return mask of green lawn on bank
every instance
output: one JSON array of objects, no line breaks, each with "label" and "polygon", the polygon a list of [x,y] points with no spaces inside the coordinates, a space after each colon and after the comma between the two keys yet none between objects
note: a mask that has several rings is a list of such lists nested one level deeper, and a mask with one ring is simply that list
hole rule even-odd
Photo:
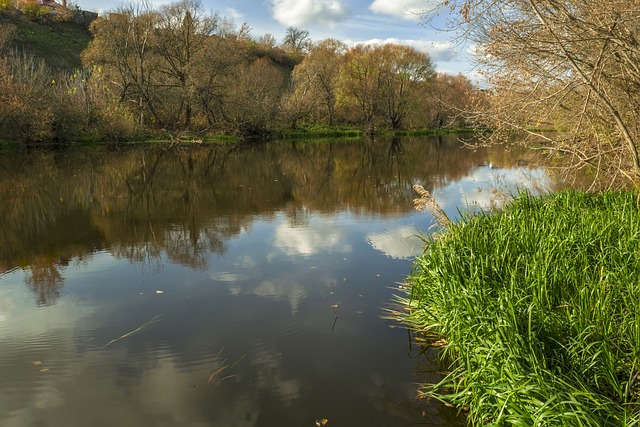
[{"label": "green lawn on bank", "polygon": [[87,46],[91,39],[91,35],[87,28],[70,22],[61,22],[31,19],[21,14],[0,14],[0,25],[14,25],[16,29],[15,38],[11,45],[21,51],[32,53],[38,58],[42,58],[48,66],[54,69],[71,72],[81,67],[80,54]]},{"label": "green lawn on bank", "polygon": [[399,298],[405,309],[400,316],[409,326],[425,334],[428,339],[444,343],[441,354],[448,375],[438,384],[424,385],[421,392],[425,397],[437,398],[463,408],[470,425],[519,426],[637,426],[640,419],[640,219],[637,194],[613,193],[589,195],[573,191],[542,197],[520,194],[500,212],[469,215],[448,229],[436,240],[430,240],[424,253],[416,261],[409,280],[409,295]]}]

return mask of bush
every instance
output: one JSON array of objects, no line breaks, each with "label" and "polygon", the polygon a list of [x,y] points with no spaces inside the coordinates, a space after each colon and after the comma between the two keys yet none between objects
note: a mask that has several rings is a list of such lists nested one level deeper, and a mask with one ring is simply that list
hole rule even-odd
[{"label": "bush", "polygon": [[51,138],[52,113],[49,94],[49,71],[44,62],[28,54],[15,51],[11,51],[5,58],[0,59],[0,132],[4,138],[26,141],[37,141]]},{"label": "bush", "polygon": [[8,11],[15,10],[15,1],[13,0],[0,0],[0,11]]},{"label": "bush", "polygon": [[36,0],[24,0],[21,5],[21,9],[24,14],[31,18],[40,18],[48,12],[48,8],[44,6],[39,4]]}]

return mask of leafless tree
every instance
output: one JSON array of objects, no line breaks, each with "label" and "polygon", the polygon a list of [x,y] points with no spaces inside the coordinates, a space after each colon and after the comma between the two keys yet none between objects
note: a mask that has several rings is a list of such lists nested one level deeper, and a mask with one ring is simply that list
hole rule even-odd
[{"label": "leafless tree", "polygon": [[[637,184],[640,180],[640,161],[638,150],[640,134],[640,8],[636,0],[446,0],[439,6],[450,9],[451,22],[477,47],[479,65],[489,86],[490,107],[475,116],[496,129],[495,137],[516,131],[528,134],[552,153],[563,153],[574,168],[592,168],[595,173],[594,183],[617,184],[623,182]],[[541,129],[557,131],[552,134],[543,133]]]}]

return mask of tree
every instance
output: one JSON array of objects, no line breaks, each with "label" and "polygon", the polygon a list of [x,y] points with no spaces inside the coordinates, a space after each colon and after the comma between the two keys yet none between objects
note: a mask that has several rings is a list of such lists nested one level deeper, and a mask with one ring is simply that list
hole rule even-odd
[{"label": "tree", "polygon": [[[611,172],[607,185],[620,176],[637,183],[640,178],[640,159],[638,153],[640,133],[640,43],[640,11],[635,0],[570,0],[562,1],[530,0],[515,2],[504,0],[455,0],[446,2],[451,9],[454,23],[461,26],[482,55],[480,60],[493,93],[491,108],[478,117],[492,123],[495,129],[524,131],[547,142],[549,149],[570,154],[575,166],[594,166],[599,172]],[[560,132],[556,136],[543,135],[531,128],[552,127]]]},{"label": "tree", "polygon": [[193,113],[193,104],[197,101],[198,90],[196,80],[196,69],[202,70],[202,65],[207,59],[205,53],[208,39],[213,35],[218,26],[219,16],[204,13],[200,0],[182,0],[164,6],[160,9],[159,20],[155,30],[154,47],[160,58],[159,69],[163,76],[165,85],[170,89],[171,98],[177,103],[177,111],[173,112],[171,119],[173,123],[179,123],[184,126],[189,127]]},{"label": "tree", "polygon": [[28,141],[37,141],[50,138],[52,134],[52,108],[49,95],[51,87],[50,71],[43,61],[26,52],[11,51],[5,56],[0,58],[0,133],[4,138]]},{"label": "tree", "polygon": [[473,125],[467,119],[466,112],[478,105],[473,103],[479,98],[480,92],[476,89],[468,78],[461,74],[456,75],[452,75],[444,73],[437,73],[429,85],[428,91],[424,92],[425,100],[425,119],[428,126],[436,128],[455,127],[465,127]]},{"label": "tree", "polygon": [[325,39],[319,43],[313,48],[301,65],[315,74],[314,86],[318,99],[318,104],[322,106],[316,118],[316,120],[326,117],[327,124],[330,126],[334,124],[337,95],[337,89],[340,70],[343,65],[343,56],[347,46],[342,42],[335,39]]},{"label": "tree", "polygon": [[383,86],[381,62],[377,51],[371,46],[361,44],[347,50],[345,54],[345,62],[341,70],[340,81],[340,89],[342,106],[348,110],[354,108],[359,116],[360,123],[364,125],[366,133],[374,133],[374,122],[380,111],[381,91]]},{"label": "tree", "polygon": [[426,87],[435,73],[433,65],[428,55],[408,46],[392,44],[386,44],[377,48],[381,61],[383,85],[381,109],[393,129],[401,129],[405,119],[410,110],[418,108],[419,96]]},{"label": "tree", "polygon": [[282,46],[284,50],[290,53],[301,55],[307,51],[310,46],[309,33],[308,31],[295,27],[289,27],[286,29],[286,33],[283,40]]},{"label": "tree", "polygon": [[368,132],[372,132],[376,120],[385,119],[394,130],[403,126],[406,115],[418,106],[420,92],[424,90],[434,74],[434,68],[428,55],[408,46],[386,44],[381,46],[359,45],[345,52],[345,62],[341,72],[340,84],[343,105],[349,108],[349,104],[359,110],[360,120],[365,126]]},{"label": "tree", "polygon": [[99,18],[90,24],[90,29],[93,34],[93,39],[82,55],[83,64],[90,69],[94,66],[101,67],[108,80],[114,83],[119,89],[121,102],[131,103],[136,106],[140,125],[144,125],[146,120],[146,113],[150,111],[152,120],[159,125],[163,126],[163,121],[156,108],[157,95],[153,86],[157,78],[157,71],[153,63],[152,44],[153,33],[158,17],[145,0],[141,0],[136,3],[132,3],[109,14],[104,18]]},{"label": "tree", "polygon": [[294,68],[291,78],[289,91],[283,99],[283,113],[290,122],[292,129],[296,127],[298,120],[306,118],[315,112],[314,119],[319,122],[326,122],[330,125],[334,124],[335,115],[336,89],[340,68],[342,64],[342,53],[346,47],[343,43],[333,39],[327,39],[312,47],[307,56]]},{"label": "tree", "polygon": [[299,120],[307,118],[316,105],[317,99],[314,95],[314,88],[316,77],[314,74],[307,73],[305,68],[300,68],[299,64],[294,70],[290,78],[289,91],[283,95],[280,108],[280,112],[284,119],[289,122],[291,129],[296,129]]},{"label": "tree", "polygon": [[241,67],[237,75],[233,86],[230,90],[229,98],[225,104],[224,109],[225,116],[235,129],[250,136],[263,135],[268,132],[271,122],[276,116],[285,80],[281,71],[268,58],[264,57]]}]

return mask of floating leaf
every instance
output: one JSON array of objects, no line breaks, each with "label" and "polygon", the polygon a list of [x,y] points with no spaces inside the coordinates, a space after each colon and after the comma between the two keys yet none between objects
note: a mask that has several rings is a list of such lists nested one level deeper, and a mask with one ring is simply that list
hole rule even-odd
[{"label": "floating leaf", "polygon": [[328,423],[328,419],[320,419],[316,420],[316,426],[320,426],[319,427],[326,425]]},{"label": "floating leaf", "polygon": [[51,369],[47,368],[44,368],[40,369],[40,371],[41,373],[45,373],[49,371]]},{"label": "floating leaf", "polygon": [[38,360],[34,361],[31,363],[35,366],[38,366],[42,364],[42,362]]}]

